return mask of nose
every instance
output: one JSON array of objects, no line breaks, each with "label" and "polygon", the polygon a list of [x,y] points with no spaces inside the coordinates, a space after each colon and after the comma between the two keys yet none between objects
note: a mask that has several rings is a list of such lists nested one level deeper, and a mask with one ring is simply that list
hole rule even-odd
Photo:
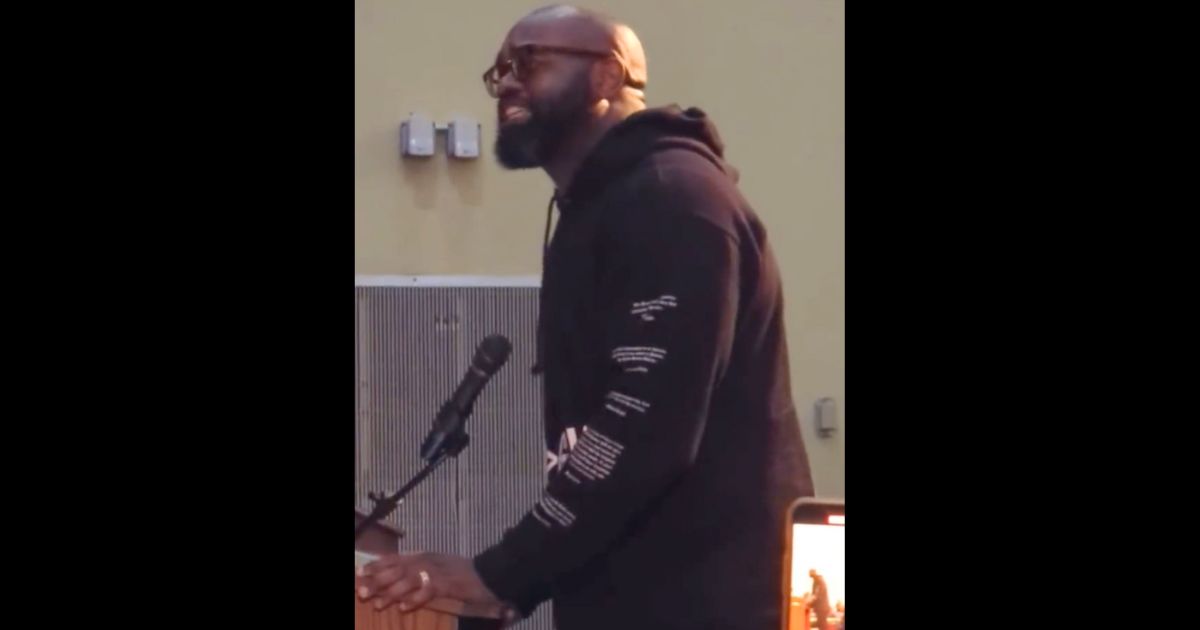
[{"label": "nose", "polygon": [[523,86],[519,81],[514,78],[513,73],[509,72],[503,76],[497,85],[497,94],[498,98],[503,98],[514,94],[520,91]]}]

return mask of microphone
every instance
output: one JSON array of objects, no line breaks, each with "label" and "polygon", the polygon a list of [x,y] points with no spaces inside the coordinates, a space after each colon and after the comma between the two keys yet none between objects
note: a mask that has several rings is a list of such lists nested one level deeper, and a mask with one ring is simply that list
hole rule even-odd
[{"label": "microphone", "polygon": [[506,337],[499,335],[492,335],[485,338],[479,345],[467,371],[451,398],[444,403],[434,422],[433,427],[421,445],[420,456],[427,461],[438,455],[440,451],[452,444],[463,430],[466,419],[471,413],[474,401],[484,386],[507,360],[512,348],[511,343]]}]

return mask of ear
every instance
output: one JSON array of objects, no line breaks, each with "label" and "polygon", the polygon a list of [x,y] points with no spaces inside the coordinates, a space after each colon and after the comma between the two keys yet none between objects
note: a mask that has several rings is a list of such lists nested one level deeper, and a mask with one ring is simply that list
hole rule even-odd
[{"label": "ear", "polygon": [[591,83],[594,93],[597,97],[611,100],[618,96],[625,83],[625,69],[616,59],[610,57],[599,61],[593,64],[590,75]]}]

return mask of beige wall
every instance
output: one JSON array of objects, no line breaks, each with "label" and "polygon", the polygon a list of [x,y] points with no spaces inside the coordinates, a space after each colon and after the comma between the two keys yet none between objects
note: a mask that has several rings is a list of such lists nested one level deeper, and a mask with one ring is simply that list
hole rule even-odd
[{"label": "beige wall", "polygon": [[[793,389],[802,417],[820,495],[844,498],[844,311],[844,0],[654,0],[608,0],[585,4],[627,21],[641,37],[649,59],[648,103],[702,107],[715,120],[727,144],[727,157],[742,173],[742,188],[766,224],[783,269],[793,372]],[[537,275],[544,214],[553,187],[541,171],[506,172],[499,168],[491,154],[495,112],[479,78],[489,64],[510,23],[542,3],[517,0],[356,0],[355,171],[356,274]],[[412,111],[424,112],[440,123],[459,113],[483,122],[483,156],[477,161],[455,162],[446,157],[443,146],[427,161],[399,159],[399,123]],[[832,439],[818,439],[811,426],[813,402],[824,395],[836,398],[841,429]]]}]

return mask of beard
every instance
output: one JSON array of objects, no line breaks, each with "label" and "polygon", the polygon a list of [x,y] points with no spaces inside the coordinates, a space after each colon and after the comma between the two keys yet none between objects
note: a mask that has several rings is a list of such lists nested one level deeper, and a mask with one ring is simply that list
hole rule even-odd
[{"label": "beard", "polygon": [[580,124],[585,117],[588,107],[588,96],[585,77],[578,77],[552,98],[531,101],[529,105],[530,115],[527,120],[502,125],[498,128],[495,149],[496,157],[502,166],[514,170],[540,167],[546,163],[558,150],[566,136]]}]

